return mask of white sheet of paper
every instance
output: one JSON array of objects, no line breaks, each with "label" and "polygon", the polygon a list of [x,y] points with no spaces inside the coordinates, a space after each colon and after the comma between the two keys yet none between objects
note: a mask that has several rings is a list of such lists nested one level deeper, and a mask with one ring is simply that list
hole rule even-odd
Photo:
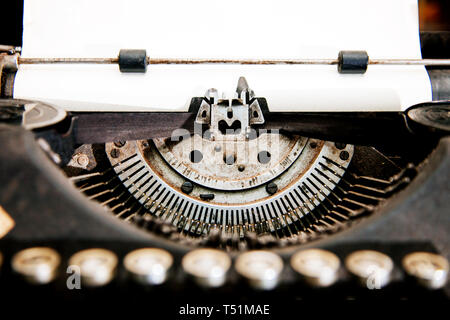
[{"label": "white sheet of paper", "polygon": [[[289,0],[151,0],[25,0],[22,57],[115,57],[121,48],[144,48],[151,57],[196,58],[275,58],[336,58],[340,50],[366,50],[371,58],[420,58],[417,0],[319,0],[311,1]],[[271,111],[356,111],[403,110],[414,104],[431,100],[431,84],[423,66],[370,66],[364,75],[338,74],[336,66],[304,65],[270,65],[266,66],[222,65],[150,65],[146,74],[121,74],[116,65],[21,65],[15,80],[14,97],[39,100],[59,105],[71,111],[93,110],[116,111],[187,111],[191,97],[203,96],[206,90],[213,87],[229,96],[233,94],[240,76],[244,76],[258,97],[266,97]]]}]

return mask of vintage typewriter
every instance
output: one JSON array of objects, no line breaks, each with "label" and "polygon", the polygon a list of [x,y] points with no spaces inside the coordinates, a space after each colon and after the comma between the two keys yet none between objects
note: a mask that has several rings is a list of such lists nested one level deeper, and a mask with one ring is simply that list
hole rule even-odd
[{"label": "vintage typewriter", "polygon": [[[202,307],[215,306],[211,317],[227,314],[272,314],[312,302],[448,301],[450,207],[449,200],[450,154],[450,32],[418,32],[416,1],[381,1],[372,7],[373,15],[383,14],[386,30],[374,31],[364,5],[355,9],[355,0],[344,0],[336,13],[333,1],[303,2],[299,21],[290,19],[301,2],[281,1],[283,10],[251,1],[233,9],[240,17],[236,18],[214,1],[205,9],[198,4],[169,1],[165,12],[161,1],[108,4],[104,1],[92,1],[87,12],[79,1],[27,1],[9,12],[16,17],[15,32],[21,40],[23,11],[23,40],[0,45],[1,98],[0,105],[0,301],[106,303],[111,306],[144,304],[153,310],[167,304],[167,317],[190,313],[204,316]],[[326,45],[305,54],[283,57],[210,55],[214,52],[246,50],[245,42],[257,47],[266,36],[283,48],[286,43],[269,33],[281,20],[294,27],[310,15],[334,38],[343,24],[351,37],[342,37],[342,46],[330,56]],[[75,49],[90,33],[103,33],[119,38],[128,33],[134,46],[114,48],[115,55],[96,54],[94,49],[70,56],[64,49],[72,43]],[[157,48],[137,49],[134,40],[148,37],[158,49],[158,39],[176,37],[180,50],[164,57]],[[196,27],[232,35],[237,44],[204,35],[191,49],[182,30]],[[393,44],[392,39],[401,42],[388,52],[400,52],[398,57],[379,54],[373,42]],[[299,40],[314,48],[301,29]],[[66,39],[49,46],[58,32]],[[326,4],[324,20],[315,9]],[[164,24],[159,30],[142,28],[146,25]],[[404,47],[419,48],[409,56]],[[232,85],[236,92],[221,93]],[[389,19],[390,9],[400,16]],[[325,56],[310,56],[326,50]]]}]

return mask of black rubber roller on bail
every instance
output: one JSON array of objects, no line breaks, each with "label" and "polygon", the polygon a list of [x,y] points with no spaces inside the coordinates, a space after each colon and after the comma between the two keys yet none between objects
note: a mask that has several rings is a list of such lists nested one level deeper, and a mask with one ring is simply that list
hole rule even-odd
[{"label": "black rubber roller on bail", "polygon": [[340,51],[338,58],[338,72],[344,74],[363,74],[366,72],[369,60],[368,55],[366,51]]},{"label": "black rubber roller on bail", "polygon": [[147,63],[148,65],[146,50],[130,49],[121,49],[119,53],[118,62],[120,71],[124,73],[145,73],[147,68]]}]

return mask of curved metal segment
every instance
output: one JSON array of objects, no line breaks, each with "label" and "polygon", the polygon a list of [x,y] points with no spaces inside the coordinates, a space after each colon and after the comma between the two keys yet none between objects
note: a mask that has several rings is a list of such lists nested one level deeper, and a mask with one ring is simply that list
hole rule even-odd
[{"label": "curved metal segment", "polygon": [[[238,190],[227,187],[217,188],[226,184],[225,179],[215,185],[213,177],[202,177],[199,171],[192,181],[192,190],[186,192],[182,186],[187,181],[185,176],[173,166],[179,162],[167,162],[155,144],[144,141],[129,141],[120,150],[119,156],[113,152],[115,148],[114,143],[106,144],[106,151],[113,168],[125,187],[151,214],[171,223],[183,231],[199,235],[206,235],[213,229],[224,231],[234,228],[244,235],[247,231],[259,233],[264,232],[276,232],[280,226],[295,229],[294,224],[299,223],[301,218],[307,216],[314,220],[313,210],[330,196],[344,174],[353,154],[353,145],[347,145],[338,149],[334,143],[302,138],[294,141],[302,146],[300,152],[282,172],[275,172],[271,178],[250,188],[243,181],[243,187]],[[274,193],[268,186],[273,184],[277,186]],[[260,169],[263,173],[265,169],[262,165]],[[201,183],[209,179],[209,183]],[[229,186],[235,186],[232,181]],[[280,159],[281,163],[287,159]],[[341,156],[344,152],[346,156]]]}]

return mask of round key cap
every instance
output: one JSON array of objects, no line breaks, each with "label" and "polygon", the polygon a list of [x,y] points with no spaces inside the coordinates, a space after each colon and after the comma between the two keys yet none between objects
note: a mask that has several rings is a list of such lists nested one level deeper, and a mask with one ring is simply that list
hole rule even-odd
[{"label": "round key cap", "polygon": [[142,284],[157,285],[164,283],[167,279],[168,273],[173,264],[173,258],[171,254],[165,250],[154,248],[145,248],[141,249],[138,249],[131,252],[126,255],[123,263],[125,268],[129,273],[133,279]]},{"label": "round key cap", "polygon": [[247,280],[248,284],[254,288],[264,290],[270,290],[275,288],[279,282],[279,278],[284,266],[283,261],[280,256],[270,251],[258,250],[244,252],[237,258],[235,266],[236,270],[243,278]]},{"label": "round key cap", "polygon": [[379,289],[387,285],[390,281],[392,272],[394,265],[392,259],[388,256],[380,252],[369,250],[362,250],[360,251],[356,251],[347,256],[345,263],[347,270],[358,278],[361,285],[371,289]]},{"label": "round key cap", "polygon": [[61,259],[59,254],[53,249],[45,247],[34,247],[32,248],[24,249],[15,254],[12,259],[12,267],[13,271],[23,276],[26,281],[32,284],[48,284],[56,278]]},{"label": "round key cap", "polygon": [[183,257],[182,264],[183,269],[198,285],[206,287],[217,287],[222,286],[225,282],[227,273],[231,266],[231,259],[225,252],[213,249],[198,249],[190,252]]},{"label": "round key cap", "polygon": [[363,74],[366,72],[369,61],[368,55],[366,51],[340,51],[338,57],[338,72],[344,74]]},{"label": "round key cap", "polygon": [[300,251],[294,254],[291,259],[291,266],[302,278],[308,285],[315,287],[328,287],[335,283],[338,277],[338,273],[340,266],[340,260],[335,254],[329,251],[318,249],[309,249]]},{"label": "round key cap", "polygon": [[124,73],[145,73],[148,65],[146,50],[138,49],[121,49],[119,53],[118,62],[120,71]]},{"label": "round key cap", "polygon": [[430,289],[439,289],[445,286],[448,277],[449,267],[449,263],[445,257],[433,253],[425,252],[414,252],[404,256],[402,263],[404,269],[408,275],[416,279],[419,284]]},{"label": "round key cap", "polygon": [[103,249],[87,249],[78,252],[69,259],[69,265],[77,267],[74,272],[79,273],[81,279],[81,283],[87,286],[94,287],[102,286],[107,284],[114,278],[118,261],[117,256],[111,251]]}]

